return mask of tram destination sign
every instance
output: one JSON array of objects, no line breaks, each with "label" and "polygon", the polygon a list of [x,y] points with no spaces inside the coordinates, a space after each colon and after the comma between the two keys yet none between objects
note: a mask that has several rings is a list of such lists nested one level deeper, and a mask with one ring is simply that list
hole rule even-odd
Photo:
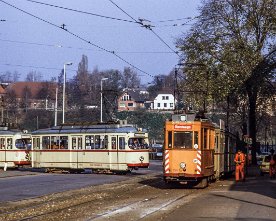
[{"label": "tram destination sign", "polygon": [[178,129],[187,130],[191,130],[192,129],[192,125],[174,125],[174,129]]}]

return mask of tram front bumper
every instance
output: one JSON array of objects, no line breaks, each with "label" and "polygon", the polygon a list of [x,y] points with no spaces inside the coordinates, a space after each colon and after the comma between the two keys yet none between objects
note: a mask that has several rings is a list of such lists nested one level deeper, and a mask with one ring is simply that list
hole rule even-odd
[{"label": "tram front bumper", "polygon": [[149,163],[133,163],[131,164],[127,164],[128,168],[134,169],[143,168],[149,168]]}]

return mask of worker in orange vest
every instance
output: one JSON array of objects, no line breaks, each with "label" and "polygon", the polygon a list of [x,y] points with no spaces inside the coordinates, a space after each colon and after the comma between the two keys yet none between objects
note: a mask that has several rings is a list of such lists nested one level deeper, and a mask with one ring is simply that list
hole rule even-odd
[{"label": "worker in orange vest", "polygon": [[236,168],[235,175],[236,181],[239,181],[241,177],[242,182],[243,181],[245,181],[244,167],[245,163],[245,154],[240,150],[239,149],[235,156],[234,161],[236,164]]}]

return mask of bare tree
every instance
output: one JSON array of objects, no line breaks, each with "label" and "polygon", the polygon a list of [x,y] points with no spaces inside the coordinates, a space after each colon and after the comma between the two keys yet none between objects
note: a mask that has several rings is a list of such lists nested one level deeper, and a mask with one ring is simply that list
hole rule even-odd
[{"label": "bare tree", "polygon": [[42,81],[42,74],[40,72],[32,71],[28,73],[26,77],[26,81],[33,82],[37,82]]},{"label": "bare tree", "polygon": [[122,82],[121,84],[123,88],[139,88],[140,86],[140,78],[138,76],[137,72],[129,67],[125,67],[122,75]]}]

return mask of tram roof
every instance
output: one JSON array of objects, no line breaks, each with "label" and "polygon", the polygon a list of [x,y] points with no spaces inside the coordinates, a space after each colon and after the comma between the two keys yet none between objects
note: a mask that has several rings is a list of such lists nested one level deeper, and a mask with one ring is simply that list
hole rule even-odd
[{"label": "tram roof", "polygon": [[0,135],[27,135],[27,133],[23,133],[22,131],[16,130],[2,130],[0,127]]},{"label": "tram roof", "polygon": [[127,133],[134,132],[132,133],[139,132],[148,132],[145,130],[140,130],[136,127],[134,125],[126,124],[128,125],[114,124],[97,124],[95,125],[65,125],[57,126],[50,128],[43,129],[37,130],[32,132],[32,135],[47,134],[67,134],[84,133],[88,134],[89,133]]}]

